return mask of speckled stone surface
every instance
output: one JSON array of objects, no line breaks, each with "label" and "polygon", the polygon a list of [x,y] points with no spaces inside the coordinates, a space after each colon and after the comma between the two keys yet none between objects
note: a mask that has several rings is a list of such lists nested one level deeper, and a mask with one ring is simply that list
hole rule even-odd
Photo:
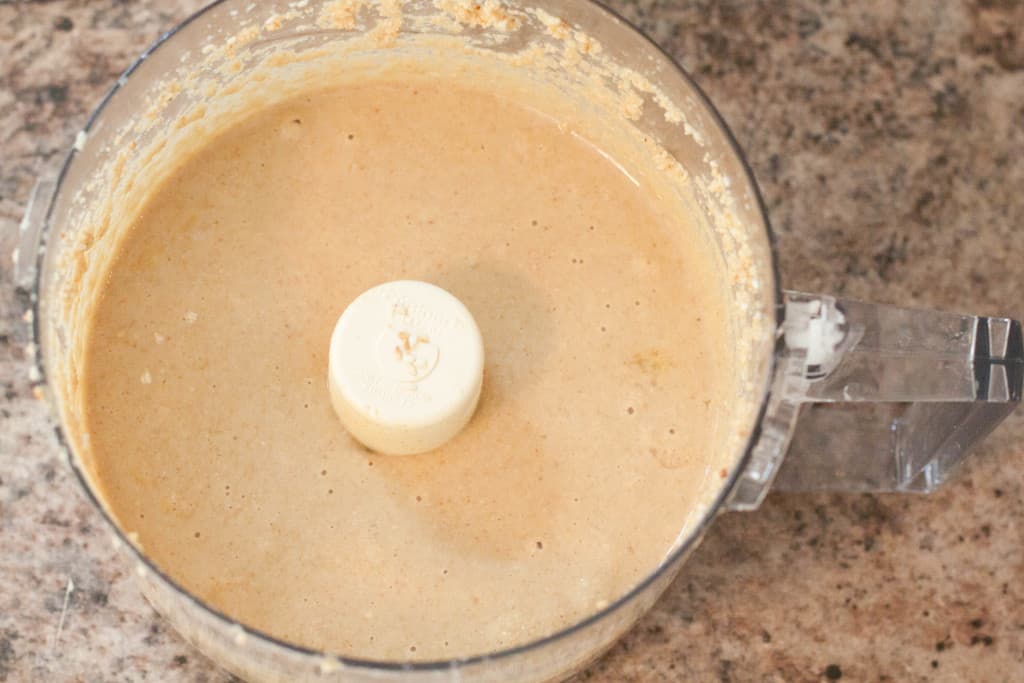
[{"label": "speckled stone surface", "polygon": [[[871,2],[665,2],[617,3],[617,7],[689,68],[720,107],[749,156],[776,224],[785,285],[885,301],[1024,318],[1024,5],[1015,0]],[[723,515],[654,611],[582,678],[593,681],[1024,681],[1024,417],[1018,413],[989,438],[955,482],[929,498],[856,495],[773,495],[758,513]],[[58,455],[44,408],[31,398],[6,256],[0,279],[0,681],[180,681],[220,683],[232,680],[175,635],[149,608],[111,549],[101,522]],[[7,254],[35,177],[56,165],[95,101],[146,44],[202,3],[198,0],[55,0],[48,2],[0,2],[0,248]]]}]

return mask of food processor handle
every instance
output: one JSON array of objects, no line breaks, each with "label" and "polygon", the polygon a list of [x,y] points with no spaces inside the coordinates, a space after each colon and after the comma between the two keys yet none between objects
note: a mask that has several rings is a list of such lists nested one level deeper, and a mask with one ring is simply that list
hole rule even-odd
[{"label": "food processor handle", "polygon": [[788,291],[784,292],[784,322],[778,334],[775,375],[762,423],[748,462],[733,489],[727,508],[737,510],[756,509],[768,491],[930,492],[946,480],[973,447],[1015,409],[1021,399],[1024,376],[1024,343],[1020,321],[871,304],[837,297]]}]

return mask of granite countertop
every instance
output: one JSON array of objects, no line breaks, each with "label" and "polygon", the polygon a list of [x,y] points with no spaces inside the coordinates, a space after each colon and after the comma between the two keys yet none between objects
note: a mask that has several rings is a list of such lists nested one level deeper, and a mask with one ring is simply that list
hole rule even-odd
[{"label": "granite countertop", "polygon": [[[1024,318],[1024,15],[1024,4],[1011,0],[871,2],[627,2],[613,4],[686,65],[720,107],[752,161],[777,231],[786,286],[883,301]],[[593,681],[1024,681],[1024,417],[1018,412],[981,446],[957,480],[930,497],[851,495],[773,495],[758,512],[723,515],[653,612],[582,678]],[[149,607],[109,545],[107,534],[58,453],[44,407],[32,400],[5,256],[0,279],[0,681],[231,681],[177,636]],[[97,99],[145,45],[201,4],[201,0],[0,2],[0,251],[7,254],[34,180],[41,172],[54,169]]]}]

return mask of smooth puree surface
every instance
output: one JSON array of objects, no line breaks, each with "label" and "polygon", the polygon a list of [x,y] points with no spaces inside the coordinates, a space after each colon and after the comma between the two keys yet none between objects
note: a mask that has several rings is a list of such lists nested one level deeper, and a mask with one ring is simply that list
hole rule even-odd
[{"label": "smooth puree surface", "polygon": [[[236,619],[290,642],[369,659],[437,659],[489,652],[550,634],[612,602],[656,568],[673,544],[702,492],[721,483],[719,441],[733,395],[726,289],[712,250],[674,200],[654,192],[585,141],[586,133],[507,100],[446,81],[372,82],[319,92],[264,110],[212,140],[154,192],[120,247],[93,315],[83,374],[86,426],[100,492],[116,518],[163,570],[202,599]],[[348,437],[331,407],[326,380],[328,341],[339,312],[365,289],[397,278],[432,281],[467,305],[484,334],[486,365],[480,409],[464,431],[434,453],[402,457],[372,454]]]}]

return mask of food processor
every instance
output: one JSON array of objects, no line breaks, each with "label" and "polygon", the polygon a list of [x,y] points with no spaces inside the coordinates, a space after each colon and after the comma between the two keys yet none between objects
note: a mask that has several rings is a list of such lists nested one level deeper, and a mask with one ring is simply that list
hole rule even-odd
[{"label": "food processor", "polygon": [[[118,79],[78,136],[58,177],[39,181],[22,223],[16,259],[16,285],[25,291],[34,342],[29,347],[37,393],[51,406],[59,441],[84,489],[103,515],[148,599],[186,638],[227,669],[250,681],[554,681],[572,674],[603,652],[655,602],[720,511],[756,509],[769,490],[824,490],[928,493],[948,478],[970,449],[1017,406],[1024,383],[1024,342],[1019,321],[876,305],[831,296],[788,291],[779,283],[769,220],[751,171],[715,107],[678,65],[623,19],[589,0],[360,2],[220,0],[165,35]],[[453,49],[463,69],[492,58],[508,65],[530,58],[540,65],[536,75],[578,95],[609,116],[620,116],[657,144],[657,152],[697,181],[690,203],[712,227],[726,268],[736,274],[734,320],[737,347],[750,371],[743,403],[745,426],[728,445],[733,460],[712,499],[660,565],[631,590],[579,622],[543,638],[507,649],[443,661],[370,661],[345,653],[315,651],[282,641],[219,613],[164,574],[114,521],[98,491],[92,466],[80,447],[75,399],[80,336],[90,293],[98,287],[104,228],[125,219],[140,203],[139,182],[172,162],[168,150],[199,143],[211,122],[254,106],[267,106],[301,90],[305,81],[332,69],[373,68],[381,52]]]}]

